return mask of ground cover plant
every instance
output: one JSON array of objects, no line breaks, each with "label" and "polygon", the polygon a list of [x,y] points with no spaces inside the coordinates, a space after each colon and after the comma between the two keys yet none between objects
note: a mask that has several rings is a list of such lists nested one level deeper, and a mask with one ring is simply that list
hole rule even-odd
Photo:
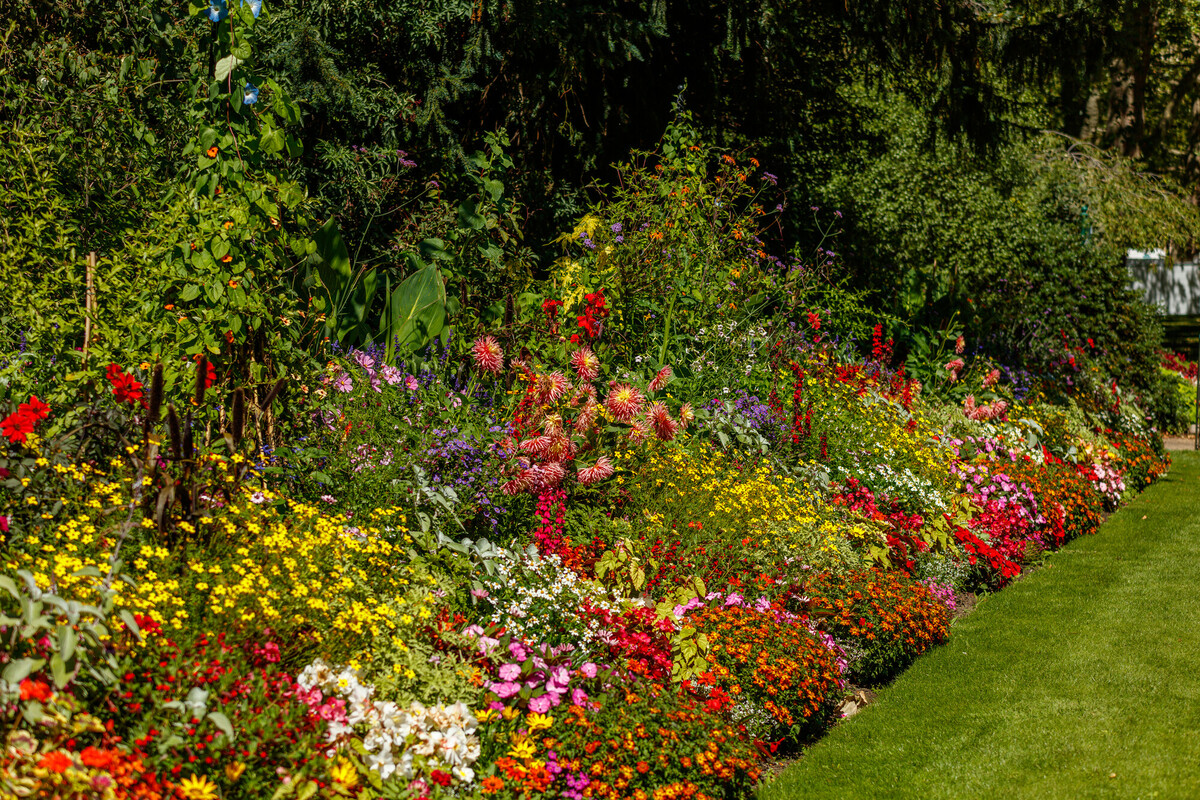
[{"label": "ground cover plant", "polygon": [[[301,112],[290,87],[271,79],[272,10],[259,2],[213,0],[160,23],[187,97],[157,98],[153,63],[104,96],[136,98],[147,115],[173,98],[184,109],[169,131],[186,158],[158,182],[154,212],[81,239],[57,203],[46,131],[6,127],[1,155],[24,187],[11,208],[27,226],[2,228],[22,267],[17,303],[0,315],[20,328],[0,355],[0,720],[0,788],[18,797],[303,798],[596,797],[664,800],[751,797],[774,756],[798,752],[833,726],[855,689],[881,686],[946,639],[955,609],[1008,586],[1163,475],[1168,465],[1141,380],[1112,359],[1088,360],[1085,380],[1063,380],[1063,366],[997,362],[950,313],[933,330],[872,308],[871,297],[845,283],[832,238],[814,252],[786,245],[780,180],[750,153],[718,147],[681,108],[658,146],[615,166],[616,181],[563,227],[545,270],[530,270],[521,241],[523,209],[504,184],[514,165],[500,134],[463,159],[453,204],[439,178],[393,180],[414,167],[401,149],[322,153],[349,184],[337,215],[301,187]],[[405,191],[426,206],[384,238],[362,231]],[[83,241],[105,243],[104,257],[81,259]],[[1072,365],[1084,344],[1064,342]]]}]

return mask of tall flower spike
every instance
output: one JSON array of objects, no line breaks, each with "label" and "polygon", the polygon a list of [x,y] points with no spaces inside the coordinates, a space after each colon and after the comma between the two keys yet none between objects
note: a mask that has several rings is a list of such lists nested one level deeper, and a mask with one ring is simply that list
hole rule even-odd
[{"label": "tall flower spike", "polygon": [[571,354],[570,365],[575,371],[580,380],[587,382],[593,381],[599,376],[600,366],[599,359],[589,347],[585,346]]},{"label": "tall flower spike", "polygon": [[475,366],[482,371],[498,374],[503,370],[504,357],[502,349],[496,339],[490,335],[485,335],[475,341],[471,351]]},{"label": "tall flower spike", "polygon": [[671,380],[673,376],[673,370],[669,364],[660,369],[649,384],[647,388],[650,393],[656,393],[664,389]]}]

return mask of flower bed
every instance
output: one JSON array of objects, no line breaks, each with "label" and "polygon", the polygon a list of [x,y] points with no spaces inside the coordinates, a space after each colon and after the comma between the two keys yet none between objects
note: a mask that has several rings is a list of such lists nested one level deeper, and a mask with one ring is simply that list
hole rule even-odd
[{"label": "flower bed", "polygon": [[[779,374],[793,383],[792,409],[760,403],[756,425],[777,426],[765,445],[718,436],[739,408],[697,414],[673,397],[671,369],[658,369],[645,383],[599,382],[602,364],[586,347],[575,350],[567,369],[516,361],[511,405],[470,404],[508,381],[498,341],[483,338],[472,350],[477,388],[464,387],[455,425],[430,426],[435,447],[415,447],[402,436],[380,457],[376,431],[390,416],[427,417],[444,386],[439,375],[372,382],[382,365],[363,353],[325,375],[342,408],[328,425],[348,482],[403,489],[369,498],[299,481],[264,487],[243,455],[179,457],[187,476],[211,479],[185,510],[154,484],[184,491],[170,460],[149,473],[136,446],[104,467],[77,462],[39,442],[37,430],[54,411],[31,398],[5,422],[11,450],[5,475],[24,491],[6,513],[4,667],[0,709],[10,727],[1,780],[45,795],[122,797],[313,796],[729,797],[750,795],[767,756],[807,741],[832,723],[849,686],[882,683],[949,635],[949,620],[962,593],[1000,588],[1047,551],[1097,529],[1101,512],[1163,473],[1165,462],[1143,433],[1093,429],[1086,438],[1053,427],[1056,412],[1016,404],[993,416],[921,402],[905,378],[878,365],[840,365],[831,349],[818,346]],[[117,368],[109,403],[144,416],[142,382]],[[449,523],[492,539],[448,537]]]}]

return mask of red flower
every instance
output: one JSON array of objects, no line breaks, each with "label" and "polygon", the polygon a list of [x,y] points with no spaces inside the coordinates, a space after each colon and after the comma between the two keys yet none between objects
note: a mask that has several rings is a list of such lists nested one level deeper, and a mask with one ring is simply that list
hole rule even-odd
[{"label": "red flower", "polygon": [[130,374],[124,372],[115,362],[107,367],[106,376],[113,388],[114,395],[118,403],[127,402],[132,405],[141,404],[145,409],[146,403],[143,397],[143,385]]},{"label": "red flower", "polygon": [[49,407],[35,395],[31,395],[28,402],[20,405],[18,409],[19,412],[24,412],[34,417],[35,420],[41,420],[49,417]]},{"label": "red flower", "polygon": [[431,774],[431,778],[433,782],[447,788],[451,782],[451,774],[437,769],[434,769]]},{"label": "red flower", "polygon": [[64,772],[72,765],[72,761],[65,753],[56,750],[48,753],[39,760],[38,765],[39,767],[60,773]]},{"label": "red flower", "polygon": [[19,411],[4,419],[0,424],[0,431],[12,444],[24,444],[28,434],[33,432],[36,421],[30,414]]},{"label": "red flower", "polygon": [[820,315],[814,312],[808,312],[807,315],[808,322],[813,330],[820,330]]},{"label": "red flower", "polygon": [[51,695],[51,690],[49,685],[44,682],[27,678],[21,681],[19,685],[20,693],[20,698],[23,702],[34,698],[39,701],[45,701],[49,699]]}]

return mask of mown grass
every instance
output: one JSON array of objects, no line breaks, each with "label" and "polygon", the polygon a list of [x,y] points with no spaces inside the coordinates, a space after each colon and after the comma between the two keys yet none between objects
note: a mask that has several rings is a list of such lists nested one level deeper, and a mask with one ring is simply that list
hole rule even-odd
[{"label": "mown grass", "polygon": [[1111,517],[1096,536],[1079,539],[1047,559],[1047,566],[985,601],[955,625],[948,643],[920,660],[880,694],[876,703],[838,726],[760,792],[760,800],[804,798],[1200,798],[1200,455],[1180,452],[1169,475]]}]

